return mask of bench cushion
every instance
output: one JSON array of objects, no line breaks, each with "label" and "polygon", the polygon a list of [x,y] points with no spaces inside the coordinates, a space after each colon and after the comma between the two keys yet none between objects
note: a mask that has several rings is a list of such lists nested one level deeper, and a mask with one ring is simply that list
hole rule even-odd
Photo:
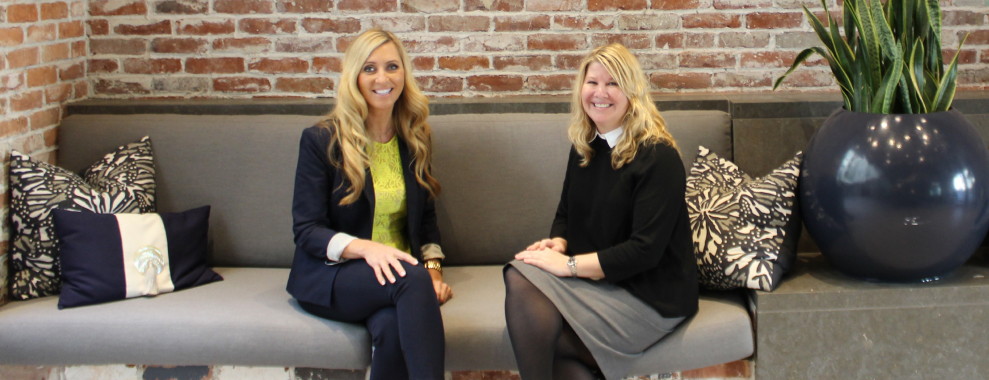
[{"label": "bench cushion", "polygon": [[218,364],[268,366],[295,366],[360,369],[369,361],[369,337],[363,326],[329,321],[309,315],[298,307],[284,289],[288,275],[288,269],[254,268],[214,268],[225,280],[148,299],[138,298],[102,304],[57,310],[57,296],[11,303],[0,309],[0,363],[47,365],[124,363],[129,364],[190,365]]},{"label": "bench cushion", "polygon": [[[151,298],[138,298],[104,304],[57,310],[55,297],[12,303],[0,308],[0,364],[62,365],[128,363],[132,364],[195,365],[213,364],[363,369],[369,362],[369,337],[363,326],[326,320],[312,316],[301,310],[284,290],[288,269],[262,268],[215,268],[226,280]],[[446,279],[454,289],[455,297],[442,307],[446,332],[448,370],[505,370],[516,369],[504,318],[504,290],[500,265],[445,268]],[[701,301],[699,313],[647,353],[639,373],[653,373],[701,367],[744,358],[752,354],[752,330],[747,312],[734,292],[717,297],[705,296]]]},{"label": "bench cushion", "polygon": [[[502,278],[502,265],[455,267],[444,269],[445,278],[454,290],[455,297],[442,307],[447,340],[447,370],[485,369],[490,370],[515,370],[516,366],[507,332],[504,315],[505,290]],[[740,292],[709,292],[701,296],[698,313],[645,353],[629,373],[652,374],[699,368],[746,358],[754,352],[752,325]]]}]

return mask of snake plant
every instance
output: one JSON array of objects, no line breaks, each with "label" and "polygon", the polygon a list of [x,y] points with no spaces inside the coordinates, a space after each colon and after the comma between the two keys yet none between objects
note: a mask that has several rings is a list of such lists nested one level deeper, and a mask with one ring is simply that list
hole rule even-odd
[{"label": "snake plant", "polygon": [[[826,1],[822,0],[828,24],[813,15],[805,6],[803,10],[824,47],[811,47],[800,52],[787,72],[775,81],[774,90],[802,63],[814,54],[822,56],[827,62],[841,90],[845,108],[851,111],[874,113],[925,113],[949,110],[956,91],[958,55],[957,53],[945,71],[941,48],[941,11],[937,0],[887,0],[884,5],[878,0],[843,0],[843,17],[844,37],[839,33],[839,26],[828,9]],[[958,46],[960,52],[967,34]]]}]

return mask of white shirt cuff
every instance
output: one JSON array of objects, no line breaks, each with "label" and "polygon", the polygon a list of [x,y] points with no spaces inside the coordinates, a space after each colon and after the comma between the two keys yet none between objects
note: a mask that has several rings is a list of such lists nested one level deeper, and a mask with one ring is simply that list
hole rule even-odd
[{"label": "white shirt cuff", "polygon": [[337,232],[330,240],[327,246],[327,259],[332,262],[342,262],[341,257],[345,248],[348,245],[357,238],[351,235],[341,232]]}]

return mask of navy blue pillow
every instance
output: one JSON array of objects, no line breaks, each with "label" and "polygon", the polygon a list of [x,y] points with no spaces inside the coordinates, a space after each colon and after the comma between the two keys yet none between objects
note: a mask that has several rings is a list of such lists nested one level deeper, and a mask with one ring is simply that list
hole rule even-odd
[{"label": "navy blue pillow", "polygon": [[206,259],[210,205],[177,213],[105,214],[57,209],[53,211],[55,228],[60,244],[62,288],[58,304],[59,309],[143,296],[151,296],[222,280],[220,276],[207,266]]}]

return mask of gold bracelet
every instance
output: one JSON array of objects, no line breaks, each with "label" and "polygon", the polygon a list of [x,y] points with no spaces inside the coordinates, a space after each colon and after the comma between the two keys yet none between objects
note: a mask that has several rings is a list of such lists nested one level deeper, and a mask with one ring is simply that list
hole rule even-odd
[{"label": "gold bracelet", "polygon": [[426,260],[424,263],[424,267],[427,269],[432,269],[438,271],[441,275],[443,271],[442,266],[440,260],[436,259],[429,259],[431,260]]}]

